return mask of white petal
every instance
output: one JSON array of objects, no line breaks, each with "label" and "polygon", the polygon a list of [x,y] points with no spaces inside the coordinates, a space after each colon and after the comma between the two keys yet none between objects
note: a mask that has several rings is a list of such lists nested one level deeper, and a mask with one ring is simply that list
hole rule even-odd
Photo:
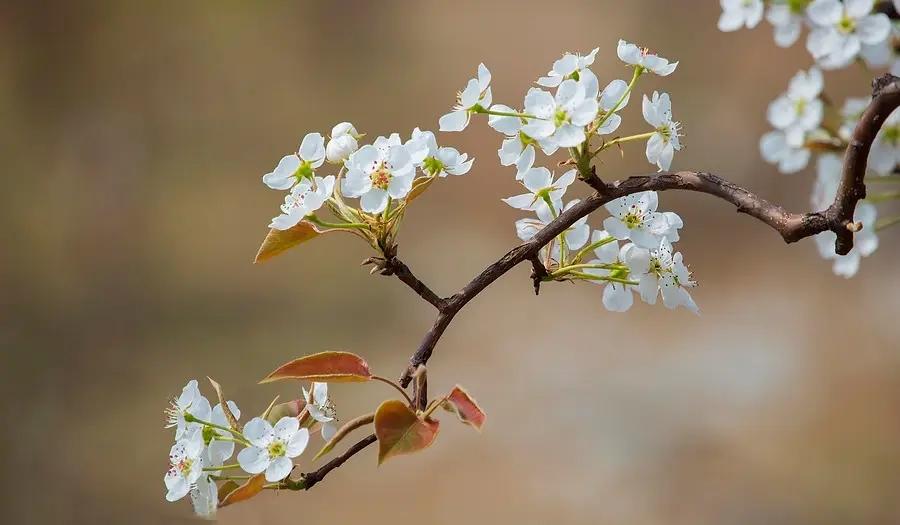
[{"label": "white petal", "polygon": [[292,461],[287,456],[280,456],[272,461],[265,470],[265,477],[268,482],[277,482],[287,477],[290,473],[293,467]]}]

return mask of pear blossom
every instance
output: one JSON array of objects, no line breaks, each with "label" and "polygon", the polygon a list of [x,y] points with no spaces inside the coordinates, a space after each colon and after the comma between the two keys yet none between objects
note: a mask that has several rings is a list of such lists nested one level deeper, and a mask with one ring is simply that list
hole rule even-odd
[{"label": "pear blossom", "polygon": [[766,19],[774,27],[774,39],[777,45],[784,48],[792,46],[800,37],[804,15],[804,6],[789,2],[784,4],[778,3],[774,3],[770,5],[766,13]]},{"label": "pear blossom", "polygon": [[584,127],[591,123],[598,113],[599,107],[596,99],[587,95],[585,83],[568,78],[559,85],[555,97],[546,91],[535,89],[529,91],[525,100],[525,113],[535,116],[522,127],[522,131],[539,141],[549,140],[560,147],[573,147],[582,143],[586,138]]},{"label": "pear blossom", "polygon": [[818,98],[822,91],[824,85],[822,73],[818,68],[813,67],[808,72],[800,71],[791,79],[788,90],[769,105],[767,113],[768,120],[776,129],[783,130],[790,141],[795,143],[802,142],[805,133],[816,129],[821,123],[823,116],[823,102]]},{"label": "pear blossom", "polygon": [[[524,124],[523,118],[515,116],[503,115],[489,115],[488,122],[492,128],[506,136],[498,152],[501,165],[508,166],[516,164],[527,149],[533,149],[533,144],[537,143],[546,155],[551,155],[556,152],[559,147],[555,142],[549,140],[537,141],[521,130]],[[507,113],[519,113],[514,109],[505,105],[496,104],[490,107],[491,111]]]},{"label": "pear blossom", "polygon": [[[523,176],[522,183],[529,192],[501,200],[515,209],[536,211],[539,215],[550,216],[562,207],[561,200],[567,189],[576,180],[576,169],[568,170],[554,182],[552,174],[546,167],[530,168]],[[548,206],[547,201],[553,203],[554,209]]]},{"label": "pear blossom", "polygon": [[630,96],[628,85],[624,80],[617,79],[610,82],[603,90],[600,94],[599,103],[599,107],[602,113],[599,119],[600,125],[597,130],[597,134],[609,134],[615,132],[621,124],[621,117],[617,112],[627,106]]},{"label": "pear blossom", "polygon": [[292,458],[299,456],[306,448],[310,434],[307,429],[299,427],[299,420],[295,417],[283,417],[273,426],[264,419],[257,417],[248,422],[244,427],[244,436],[252,445],[240,451],[238,455],[238,462],[242,469],[251,474],[265,473],[265,477],[268,482],[277,482],[288,476],[293,468]]},{"label": "pear blossom", "polygon": [[862,224],[862,230],[854,234],[854,246],[847,255],[838,255],[835,251],[836,234],[830,230],[817,234],[814,238],[820,255],[827,260],[833,260],[833,271],[836,275],[849,278],[855,275],[858,271],[861,259],[870,255],[878,248],[879,240],[874,228],[877,217],[877,211],[875,206],[867,202],[859,202],[854,212],[854,221]]},{"label": "pear blossom", "polygon": [[764,159],[771,164],[776,164],[780,172],[785,174],[794,173],[801,170],[806,167],[809,161],[811,154],[810,150],[803,147],[803,142],[796,142],[791,140],[783,131],[777,130],[766,133],[762,136],[760,142],[760,151]]},{"label": "pear blossom", "polygon": [[677,240],[677,229],[681,227],[683,223],[678,215],[670,212],[666,214],[657,212],[658,204],[658,194],[654,191],[646,191],[628,195],[609,202],[604,206],[611,216],[606,218],[603,223],[604,229],[619,240],[630,240],[640,247],[651,249],[658,247],[661,239],[673,238]]},{"label": "pear blossom", "polygon": [[651,100],[644,96],[642,109],[644,118],[647,123],[654,127],[655,131],[648,141],[646,148],[646,156],[649,162],[658,166],[660,172],[669,169],[675,152],[682,148],[679,138],[681,123],[672,120],[671,102],[668,94],[654,92]]},{"label": "pear blossom", "polygon": [[807,49],[824,69],[833,69],[843,67],[850,63],[860,52],[863,45],[875,45],[887,39],[891,30],[890,21],[886,14],[879,13],[871,14],[875,3],[871,0],[814,0],[807,8],[807,14],[814,26],[807,39]]},{"label": "pear blossom", "polygon": [[338,164],[342,163],[354,152],[358,149],[358,144],[357,140],[360,136],[354,126],[348,122],[343,122],[334,126],[331,132],[331,137],[326,146],[325,151],[326,160],[331,163]]},{"label": "pear blossom", "polygon": [[327,395],[327,383],[321,382],[313,382],[308,392],[304,386],[302,389],[308,412],[313,419],[321,424],[321,434],[323,439],[327,441],[337,432],[334,423],[336,419],[336,413],[334,405]]},{"label": "pear blossom", "polygon": [[314,173],[314,169],[319,168],[325,161],[325,150],[324,137],[318,133],[309,133],[302,140],[298,153],[284,156],[273,171],[264,175],[262,180],[269,188],[279,190],[288,190],[305,178],[311,178]]},{"label": "pear blossom", "polygon": [[652,72],[660,76],[667,76],[676,70],[678,62],[671,63],[666,59],[658,56],[649,52],[648,48],[641,48],[633,44],[620,39],[617,46],[617,54],[620,60],[626,63]]},{"label": "pear blossom", "polygon": [[[588,264],[601,264],[605,265],[620,264],[626,264],[624,256],[633,244],[629,243],[621,248],[615,238],[605,231],[595,230],[591,237],[591,244],[596,244],[605,239],[610,241],[593,249],[596,259],[588,261]],[[633,304],[633,291],[636,287],[627,283],[597,280],[589,281],[603,286],[602,303],[607,310],[615,312],[624,312],[630,309]],[[643,274],[649,265],[649,251],[643,249],[642,253],[646,254],[641,265],[639,260],[635,257],[630,261],[631,265],[626,269],[585,268],[583,271],[588,274],[603,277],[613,277],[623,279],[628,279],[632,273]]]},{"label": "pear blossom", "polygon": [[735,31],[742,27],[753,28],[762,20],[764,9],[764,5],[762,0],[720,0],[720,4],[723,10],[718,21],[718,30],[726,32]]},{"label": "pear blossom", "polygon": [[196,380],[190,380],[183,389],[179,397],[172,400],[170,406],[166,411],[167,419],[166,428],[176,427],[175,440],[180,440],[189,429],[199,428],[201,424],[194,422],[188,422],[185,416],[189,414],[193,418],[205,421],[209,420],[211,412],[211,406],[208,400],[201,394]]},{"label": "pear blossom", "polygon": [[346,163],[348,170],[341,187],[343,195],[350,197],[361,197],[361,208],[368,213],[381,213],[387,206],[389,198],[402,199],[410,192],[415,174],[415,167],[409,152],[400,142],[399,136],[395,134],[389,138],[379,137],[373,145],[365,145],[350,156]]},{"label": "pear blossom", "polygon": [[594,48],[591,52],[584,56],[577,54],[567,53],[561,58],[555,61],[552,68],[545,77],[541,77],[537,82],[540,86],[551,88],[559,86],[565,79],[572,79],[579,80],[582,74],[586,71],[590,74],[593,75],[588,68],[594,63],[599,48]]},{"label": "pear blossom", "polygon": [[194,486],[190,491],[190,495],[194,511],[197,516],[209,519],[215,516],[218,504],[218,489],[215,482],[208,476],[204,475],[199,478]]},{"label": "pear blossom", "polygon": [[897,48],[900,43],[900,28],[894,24],[889,37],[882,41],[873,45],[863,45],[860,54],[863,58],[868,66],[876,68],[888,68],[890,73],[895,76],[900,76],[900,49]]},{"label": "pear blossom", "polygon": [[164,477],[164,482],[167,489],[166,499],[171,502],[178,500],[187,495],[203,473],[204,462],[203,455],[205,449],[202,431],[200,428],[194,427],[181,436],[170,449],[169,458],[170,467]]},{"label": "pear blossom", "polygon": [[298,184],[292,188],[290,193],[286,196],[280,208],[282,213],[271,220],[270,227],[279,230],[286,230],[295,226],[305,217],[320,209],[333,193],[335,176],[320,177],[316,176],[312,180],[304,179]]},{"label": "pear blossom", "polygon": [[458,94],[458,100],[453,111],[439,118],[439,125],[440,131],[462,131],[467,127],[472,113],[491,105],[492,97],[490,86],[491,73],[483,63],[478,66],[477,78],[470,79],[463,91]]},{"label": "pear blossom", "polygon": [[900,109],[896,109],[887,118],[876,136],[875,140],[872,144],[868,160],[868,168],[876,174],[884,176],[892,174],[895,168],[900,161]]},{"label": "pear blossom", "polygon": [[[549,207],[537,211],[537,219],[527,218],[517,220],[515,224],[517,236],[523,241],[528,242],[542,229],[553,220],[554,216],[558,211],[549,212]],[[574,223],[561,234],[565,241],[567,249],[576,250],[584,246],[591,234],[586,215]],[[561,262],[561,246],[555,239],[550,244],[543,247],[541,251],[542,258]],[[568,203],[564,209],[568,209],[580,202],[576,199]]]},{"label": "pear blossom", "polygon": [[691,275],[684,263],[680,252],[673,254],[671,243],[666,239],[662,239],[658,247],[649,251],[649,256],[645,253],[643,248],[633,245],[624,254],[624,259],[630,268],[643,268],[643,262],[646,257],[650,261],[645,272],[636,272],[632,277],[639,281],[638,290],[643,301],[649,304],[655,304],[658,296],[662,295],[664,305],[668,308],[673,309],[679,306],[683,306],[695,313],[700,313],[698,308],[687,289],[696,286],[695,282],[691,280]]}]

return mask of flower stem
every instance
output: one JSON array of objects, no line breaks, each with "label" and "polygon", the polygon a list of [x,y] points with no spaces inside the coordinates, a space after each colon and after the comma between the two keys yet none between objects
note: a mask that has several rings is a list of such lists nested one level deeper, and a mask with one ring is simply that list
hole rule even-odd
[{"label": "flower stem", "polygon": [[620,264],[598,264],[574,264],[562,267],[550,274],[549,277],[554,278],[562,276],[580,269],[596,269],[619,270],[627,269],[627,266]]},{"label": "flower stem", "polygon": [[538,117],[534,115],[524,113],[512,112],[507,112],[491,110],[485,108],[481,108],[475,112],[490,115],[515,117],[532,119],[541,120],[549,120],[547,119]]},{"label": "flower stem", "polygon": [[637,140],[649,139],[651,137],[656,133],[656,130],[644,133],[630,136],[617,138],[605,143],[601,146],[591,155],[593,156],[602,151],[614,145]]},{"label": "flower stem", "polygon": [[615,241],[616,240],[613,236],[609,236],[604,238],[590,244],[580,250],[575,256],[573,260],[576,264],[580,261],[583,256],[592,250]]},{"label": "flower stem", "polygon": [[449,395],[442,398],[431,405],[422,415],[423,418],[427,418],[440,406],[448,399]]},{"label": "flower stem", "polygon": [[368,225],[361,223],[334,223],[323,221],[314,214],[310,214],[305,219],[314,224],[325,228],[346,229],[363,229],[368,227]]},{"label": "flower stem", "polygon": [[623,94],[610,111],[605,114],[594,127],[594,129],[599,129],[607,121],[610,116],[620,109],[621,106],[632,91],[637,81],[644,71],[644,69],[640,67],[636,67],[634,71],[633,76],[624,93]]},{"label": "flower stem", "polygon": [[210,467],[205,467],[201,470],[206,471],[215,471],[240,468],[240,464],[228,464],[230,465],[225,465]]},{"label": "flower stem", "polygon": [[[200,419],[189,413],[185,413],[184,418],[186,422],[191,422],[196,423],[216,429],[228,432],[241,440],[239,441],[234,441],[240,443],[249,444],[241,432],[233,429]],[[220,436],[216,436],[216,439],[226,441],[231,439]]]},{"label": "flower stem", "polygon": [[373,374],[372,379],[373,379],[390,385],[400,392],[408,402],[411,407],[414,402],[409,396],[404,389],[394,382],[389,379],[379,376]]},{"label": "flower stem", "polygon": [[636,281],[610,276],[598,276],[577,271],[571,271],[570,275],[576,276],[582,279],[589,280],[595,280],[602,281],[613,282],[631,285],[636,285],[640,284]]}]

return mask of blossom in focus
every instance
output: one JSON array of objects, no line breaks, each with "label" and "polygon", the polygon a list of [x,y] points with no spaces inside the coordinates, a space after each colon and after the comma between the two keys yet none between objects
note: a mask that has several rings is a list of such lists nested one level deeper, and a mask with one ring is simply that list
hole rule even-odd
[{"label": "blossom in focus", "polygon": [[188,494],[193,486],[202,475],[204,466],[203,455],[205,449],[202,429],[195,427],[183,434],[170,449],[169,458],[170,466],[164,477],[164,482],[167,489],[166,500],[172,502],[180,499]]},{"label": "blossom in focus", "polygon": [[584,127],[591,123],[596,116],[599,108],[597,99],[587,96],[584,83],[569,78],[560,84],[555,96],[546,91],[535,89],[530,90],[525,100],[525,113],[535,116],[522,127],[522,131],[539,141],[550,141],[560,147],[574,147],[582,143],[586,138]]},{"label": "blossom in focus", "polygon": [[325,150],[324,137],[318,133],[308,133],[302,141],[298,153],[283,157],[273,171],[263,176],[263,182],[272,189],[281,190],[288,190],[305,178],[312,178],[315,169],[320,167],[325,161]]},{"label": "blossom in focus", "polygon": [[655,131],[648,141],[646,148],[646,156],[649,162],[657,165],[659,171],[669,170],[675,151],[682,149],[680,141],[680,123],[672,120],[671,102],[667,93],[654,92],[651,100],[644,96],[642,109],[645,121],[653,127]]},{"label": "blossom in focus", "polygon": [[402,199],[410,192],[415,174],[415,166],[406,147],[400,143],[399,137],[395,134],[389,138],[379,137],[375,144],[364,146],[351,155],[346,164],[348,171],[341,188],[343,195],[350,197],[361,197],[360,205],[363,210],[369,213],[380,213],[386,208],[389,198]]},{"label": "blossom in focus", "polygon": [[[567,189],[576,180],[576,169],[569,170],[554,181],[552,173],[546,167],[530,168],[523,176],[522,183],[529,192],[501,200],[515,209],[536,211],[540,215],[551,216],[562,207],[561,200]],[[550,208],[547,201],[553,202],[553,208]]]},{"label": "blossom in focus", "polygon": [[470,79],[463,91],[458,94],[457,103],[454,107],[452,112],[446,114],[439,119],[439,131],[461,131],[466,128],[470,120],[471,114],[481,108],[488,108],[491,104],[492,98],[490,86],[491,73],[483,63],[478,66],[477,78]]},{"label": "blossom in focus", "polygon": [[[663,239],[657,248],[649,251],[649,263],[646,271],[642,273],[636,272],[634,276],[639,282],[638,287],[642,300],[650,304],[655,304],[658,295],[662,295],[664,305],[671,309],[682,306],[695,313],[699,313],[699,309],[687,289],[696,286],[683,260],[680,252],[673,254],[671,244],[667,239]],[[643,259],[647,256],[640,247],[633,245],[624,255],[627,264],[631,267],[640,268],[643,264]]]},{"label": "blossom in focus", "polygon": [[630,65],[636,66],[652,72],[660,76],[667,76],[676,70],[678,62],[671,63],[666,59],[650,53],[648,49],[639,47],[620,39],[617,46],[617,54],[620,60]]},{"label": "blossom in focus", "polygon": [[241,468],[251,474],[265,473],[265,477],[268,482],[277,482],[288,476],[293,468],[292,458],[299,456],[306,448],[310,434],[306,428],[299,428],[299,420],[295,417],[284,417],[279,420],[274,427],[264,419],[257,417],[247,423],[244,427],[244,435],[251,445],[238,453],[238,462]]},{"label": "blossom in focus", "polygon": [[599,106],[602,113],[598,120],[601,123],[597,130],[597,134],[609,134],[615,132],[621,123],[621,117],[617,112],[627,106],[630,98],[630,94],[627,83],[619,78],[610,82],[603,90],[600,94],[599,102]]},{"label": "blossom in focus", "polygon": [[640,247],[651,249],[658,247],[661,239],[678,238],[677,229],[681,227],[682,222],[679,216],[673,213],[667,214],[657,212],[658,204],[658,194],[654,191],[646,191],[628,195],[614,200],[604,206],[611,216],[606,218],[603,223],[604,229],[619,240],[630,240]]},{"label": "blossom in focus", "polygon": [[167,420],[167,428],[176,427],[176,432],[175,437],[176,441],[180,440],[189,429],[194,429],[199,428],[199,424],[195,422],[188,422],[185,418],[188,414],[194,418],[201,420],[208,421],[211,413],[211,406],[208,400],[200,393],[197,380],[190,380],[183,389],[179,397],[172,400],[170,407],[166,410]]},{"label": "blossom in focus", "polygon": [[327,388],[327,383],[321,382],[313,382],[308,392],[304,386],[302,389],[307,409],[311,417],[322,425],[321,432],[323,439],[328,440],[334,435],[337,429],[334,424],[336,417],[336,413],[334,405],[328,397]]},{"label": "blossom in focus", "polygon": [[270,227],[279,230],[287,230],[297,225],[302,219],[318,210],[332,196],[335,180],[334,176],[321,177],[315,176],[312,180],[305,179],[291,189],[280,208],[282,213],[271,220]]},{"label": "blossom in focus", "polygon": [[600,48],[594,48],[591,52],[584,56],[577,54],[567,53],[561,58],[555,61],[547,76],[539,78],[537,82],[540,86],[551,88],[559,86],[564,80],[569,79],[579,80],[584,72],[593,75],[588,68],[592,65]]}]

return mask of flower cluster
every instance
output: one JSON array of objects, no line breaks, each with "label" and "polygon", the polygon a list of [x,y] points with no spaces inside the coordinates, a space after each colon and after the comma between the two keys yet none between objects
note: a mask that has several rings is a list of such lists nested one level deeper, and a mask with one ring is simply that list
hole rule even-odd
[{"label": "flower cluster", "polygon": [[[241,428],[239,421],[242,413],[232,400],[212,407],[208,399],[201,394],[196,380],[190,380],[166,411],[168,427],[175,427],[175,441],[169,453],[169,468],[164,477],[167,501],[176,501],[190,495],[196,515],[212,517],[220,503],[218,481],[238,483],[250,477],[239,473],[262,474],[267,482],[276,483],[286,478],[294,468],[293,459],[303,453],[309,441],[311,428],[321,427],[323,439],[327,441],[335,432],[333,421],[337,420],[334,406],[328,398],[326,383],[313,383],[309,392],[303,389],[305,403],[296,402],[270,407],[259,417],[254,417]],[[234,455],[235,443],[245,446],[237,455],[237,463],[225,463]]]},{"label": "flower cluster", "polygon": [[[764,16],[774,26],[776,43],[783,48],[792,45],[799,37],[805,24],[810,30],[805,44],[817,64],[808,70],[798,72],[791,80],[787,90],[769,105],[767,119],[774,129],[761,137],[760,148],[761,156],[783,173],[796,173],[806,168],[815,154],[821,154],[818,161],[818,176],[812,200],[815,209],[824,209],[833,203],[841,173],[840,160],[835,154],[846,149],[853,131],[870,99],[850,97],[840,107],[832,105],[824,93],[823,70],[833,70],[863,61],[868,67],[887,68],[894,74],[900,74],[899,40],[900,26],[885,15],[874,10],[875,2],[869,0],[721,0],[722,13],[718,24],[721,31],[733,31],[743,27],[754,28]],[[815,239],[823,258],[835,261],[834,272],[848,278],[857,272],[860,257],[868,255],[877,247],[874,202],[898,198],[900,191],[872,195],[858,206],[856,222],[864,228],[856,235],[859,246],[846,256],[837,255],[834,248],[834,232],[822,233]],[[867,179],[880,182],[890,181],[900,160],[900,110],[893,113],[882,126],[869,154]]]},{"label": "flower cluster", "polygon": [[[670,168],[675,152],[682,148],[680,123],[673,119],[671,100],[667,93],[654,92],[642,99],[642,112],[649,131],[630,136],[609,138],[622,124],[621,111],[627,106],[638,79],[647,72],[666,77],[679,65],[626,41],[618,41],[617,52],[618,58],[633,69],[632,80],[613,79],[602,87],[599,78],[591,69],[599,50],[585,54],[565,53],[526,94],[520,110],[510,105],[492,104],[490,72],[484,64],[479,65],[477,78],[469,80],[452,111],[440,119],[441,131],[461,131],[470,123],[472,115],[487,114],[489,126],[504,136],[498,155],[503,166],[515,166],[516,178],[526,192],[502,200],[513,208],[534,213],[536,217],[517,220],[515,227],[520,239],[528,241],[562,213],[578,203],[577,198],[564,202],[566,192],[596,156],[609,148],[633,141],[646,140],[645,155],[661,172]],[[602,302],[610,311],[625,311],[631,307],[635,290],[646,303],[654,304],[661,293],[667,307],[683,306],[695,312],[699,311],[687,290],[695,285],[679,253],[673,253],[671,243],[678,240],[682,219],[673,212],[657,212],[658,200],[657,192],[641,192],[617,199],[605,205],[611,216],[604,221],[604,229],[592,232],[584,216],[543,248],[541,256],[548,273],[546,279],[562,281],[582,280],[605,285]],[[571,158],[561,163],[576,166],[558,176],[546,167],[535,166],[538,149],[549,157],[560,150],[569,153]]]}]

